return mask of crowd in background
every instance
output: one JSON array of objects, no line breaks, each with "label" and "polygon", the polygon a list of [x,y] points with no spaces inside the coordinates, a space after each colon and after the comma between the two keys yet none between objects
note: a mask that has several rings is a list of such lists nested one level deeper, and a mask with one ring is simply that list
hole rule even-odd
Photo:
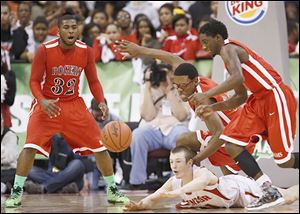
[{"label": "crowd in background", "polygon": [[[186,60],[193,60],[211,57],[203,49],[198,39],[198,28],[210,18],[216,18],[218,6],[217,1],[163,1],[156,2],[144,1],[117,1],[113,2],[105,1],[19,1],[1,1],[1,49],[8,50],[11,60],[24,60],[30,63],[38,46],[42,43],[57,37],[57,18],[66,11],[67,8],[72,8],[78,19],[80,34],[79,39],[95,49],[95,61],[107,63],[112,60],[121,60],[121,55],[113,52],[113,42],[118,39],[126,39],[144,46],[162,49],[171,52],[180,56]],[[285,1],[288,33],[289,51],[290,55],[295,55],[298,42],[299,28],[299,10],[297,1]]]}]

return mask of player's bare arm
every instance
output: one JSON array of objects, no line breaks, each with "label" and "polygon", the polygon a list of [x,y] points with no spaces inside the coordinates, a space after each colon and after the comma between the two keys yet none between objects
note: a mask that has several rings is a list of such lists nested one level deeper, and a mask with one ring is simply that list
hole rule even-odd
[{"label": "player's bare arm", "polygon": [[[206,97],[208,98],[227,92],[231,90],[236,90],[241,85],[243,85],[244,78],[242,74],[241,64],[240,61],[237,50],[236,49],[233,45],[228,45],[222,47],[220,54],[224,62],[227,66],[227,69],[230,75],[230,77],[225,81],[219,85],[209,90],[204,93],[200,93],[193,95],[190,99],[190,101],[201,104],[202,100]],[[237,94],[240,91],[236,91]]]},{"label": "player's bare arm", "polygon": [[172,190],[172,181],[170,177],[167,182],[161,187],[153,193],[138,202],[131,201],[129,204],[125,205],[124,210],[128,211],[141,210],[153,209],[155,205],[159,203],[162,199],[166,198],[163,195],[163,193],[168,192]]},{"label": "player's bare arm", "polygon": [[[224,141],[219,140],[219,136],[220,136],[224,128],[224,126],[220,118],[216,112],[213,113],[207,116],[203,116],[202,119],[205,123],[209,131],[213,134],[212,137],[208,143],[206,148],[201,152],[196,155],[193,159],[194,163],[199,164],[199,163],[213,154],[222,146],[223,142]],[[207,105],[208,105],[215,102],[209,100],[208,102],[207,100]],[[197,108],[195,112],[197,115]]]},{"label": "player's bare arm", "polygon": [[[130,54],[130,57],[146,56],[146,57],[158,59],[165,62],[166,63],[172,65],[173,69],[176,69],[180,64],[185,62],[183,59],[177,56],[165,51],[161,50],[143,47],[135,44],[131,42],[124,40],[120,40],[122,41],[116,41],[116,47],[118,51],[123,52]],[[125,57],[126,59],[126,54]]]},{"label": "player's bare arm", "polygon": [[85,71],[86,76],[91,92],[95,98],[97,100],[99,109],[101,110],[103,114],[102,119],[104,120],[108,115],[108,108],[104,101],[104,96],[102,87],[97,75],[96,67],[93,58],[94,60],[94,54],[92,49],[90,48],[88,48],[88,61]]}]

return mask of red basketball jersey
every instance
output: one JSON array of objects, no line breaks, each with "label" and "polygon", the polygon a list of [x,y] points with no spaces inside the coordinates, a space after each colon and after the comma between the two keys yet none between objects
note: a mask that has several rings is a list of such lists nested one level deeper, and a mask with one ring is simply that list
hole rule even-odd
[{"label": "red basketball jersey", "polygon": [[64,49],[59,46],[59,38],[54,39],[41,45],[38,50],[32,65],[32,69],[30,81],[31,90],[35,98],[40,99],[40,98],[55,99],[59,97],[61,101],[68,101],[73,100],[79,96],[79,87],[80,75],[84,70],[92,92],[98,102],[103,101],[103,92],[98,80],[94,60],[94,55],[93,50],[84,43],[78,40],[75,43],[75,47],[68,49]]},{"label": "red basketball jersey", "polygon": [[249,60],[246,62],[241,64],[243,75],[245,79],[244,82],[248,89],[254,94],[265,90],[270,90],[275,87],[279,85],[282,81],[282,79],[275,69],[260,56],[240,42],[233,40],[226,39],[225,41],[224,39],[224,45],[230,44],[231,43],[241,47],[245,50],[246,50],[249,55]]}]

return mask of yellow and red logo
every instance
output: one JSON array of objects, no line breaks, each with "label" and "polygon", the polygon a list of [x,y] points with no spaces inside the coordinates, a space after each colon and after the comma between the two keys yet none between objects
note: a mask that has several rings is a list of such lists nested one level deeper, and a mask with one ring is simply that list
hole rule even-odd
[{"label": "yellow and red logo", "polygon": [[233,21],[238,24],[249,26],[247,25],[252,25],[260,21],[265,15],[267,11],[268,7],[268,2],[266,1],[226,1],[225,4],[225,11],[226,9],[228,15],[231,19]]}]

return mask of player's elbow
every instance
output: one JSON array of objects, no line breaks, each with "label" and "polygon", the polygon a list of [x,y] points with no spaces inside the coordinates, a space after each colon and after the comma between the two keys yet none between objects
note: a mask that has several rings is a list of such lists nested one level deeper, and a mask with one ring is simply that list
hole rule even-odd
[{"label": "player's elbow", "polygon": [[244,79],[245,80],[243,75],[239,74],[236,74],[234,77],[234,81],[236,85],[240,85],[244,83]]}]

